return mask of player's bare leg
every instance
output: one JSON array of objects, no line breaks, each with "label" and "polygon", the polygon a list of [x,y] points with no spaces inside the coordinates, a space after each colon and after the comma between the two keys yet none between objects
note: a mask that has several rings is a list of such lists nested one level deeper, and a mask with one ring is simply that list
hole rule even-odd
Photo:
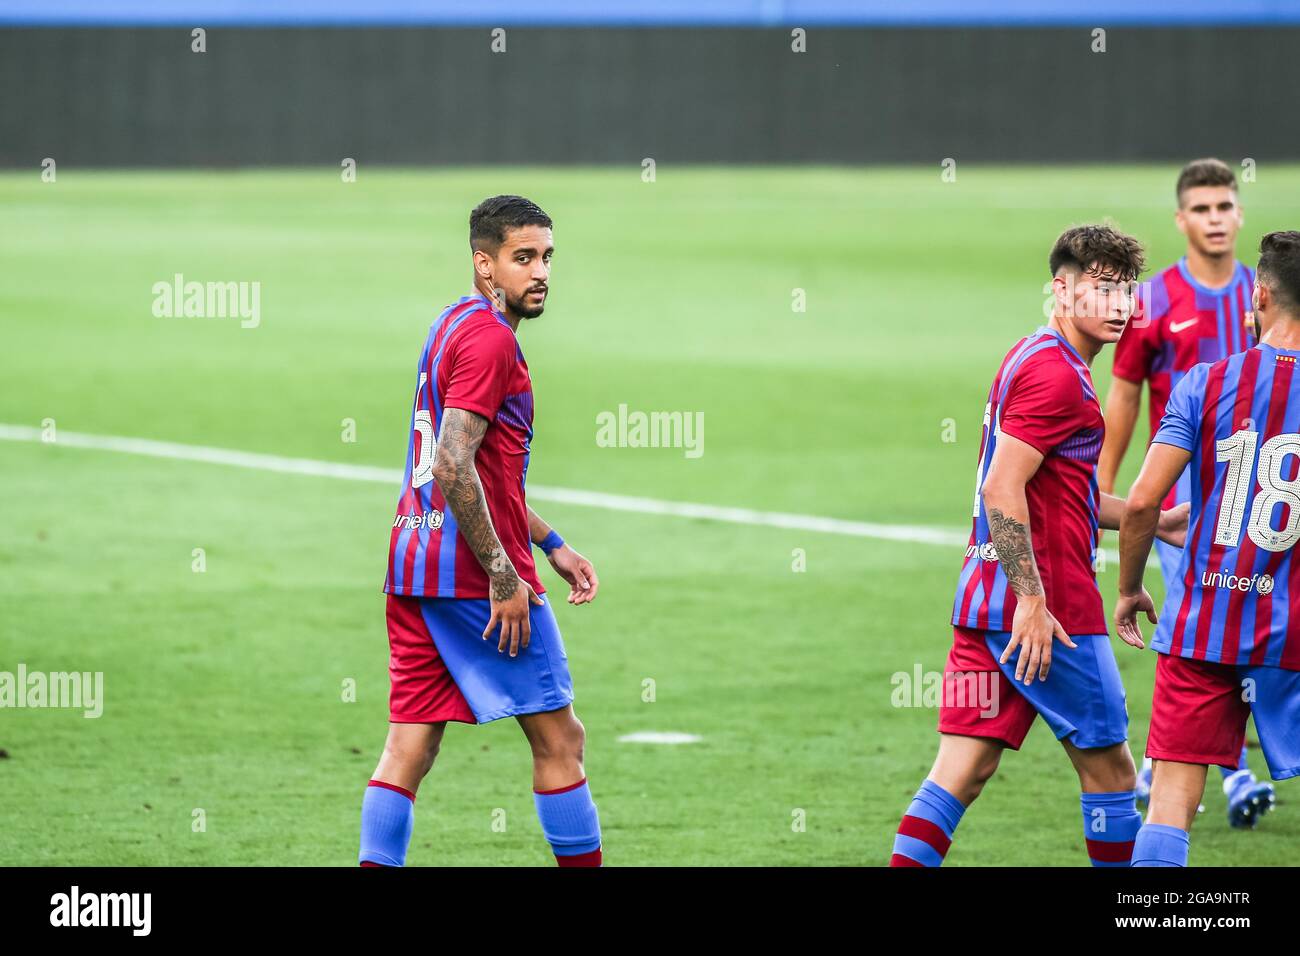
[{"label": "player's bare leg", "polygon": [[950,734],[940,734],[940,747],[934,764],[927,778],[957,798],[964,806],[969,807],[979,795],[998,767],[1005,745],[1002,741],[990,738],[972,737]]},{"label": "player's bare leg", "polygon": [[1197,815],[1197,809],[1203,797],[1207,774],[1207,766],[1162,760],[1154,760],[1153,765],[1153,785],[1146,822],[1176,827],[1187,832]]},{"label": "player's bare leg", "polygon": [[360,866],[403,866],[413,827],[414,801],[420,783],[431,768],[439,750],[447,723],[443,721],[432,723],[391,723],[383,753],[367,788],[362,809]]},{"label": "player's bare leg", "polygon": [[939,750],[934,765],[902,817],[895,840],[889,866],[894,867],[933,867],[942,865],[956,828],[967,806],[975,800],[998,767],[1006,743],[993,738],[941,733]]},{"label": "player's bare leg", "polygon": [[398,786],[414,794],[418,791],[419,784],[430,770],[439,751],[446,725],[444,721],[435,723],[391,723],[384,749],[372,779]]},{"label": "player's bare leg", "polygon": [[518,721],[532,749],[534,798],[543,831],[554,852],[558,865],[568,867],[601,866],[601,837],[596,807],[591,797],[583,766],[585,730],[573,711],[572,704],[558,710],[517,716]]},{"label": "player's bare leg", "polygon": [[533,786],[535,791],[555,790],[579,782],[585,775],[583,765],[585,729],[574,713],[572,704],[558,710],[519,716],[517,720],[529,742],[533,756]]},{"label": "player's bare leg", "polygon": [[1082,749],[1075,746],[1067,739],[1062,739],[1062,743],[1079,777],[1082,793],[1102,793],[1134,790],[1136,783],[1136,767],[1127,743],[1123,742],[1107,747]]},{"label": "player's bare leg", "polygon": [[1155,759],[1153,763],[1153,778],[1147,820],[1139,832],[1133,855],[1133,866],[1154,867],[1179,867],[1188,865],[1189,831],[1204,793],[1208,766]]}]

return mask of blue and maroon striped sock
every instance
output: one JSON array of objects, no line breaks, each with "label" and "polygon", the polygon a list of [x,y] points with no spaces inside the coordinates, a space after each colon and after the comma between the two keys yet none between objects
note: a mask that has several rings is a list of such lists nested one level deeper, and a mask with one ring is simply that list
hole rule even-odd
[{"label": "blue and maroon striped sock", "polygon": [[1090,861],[1094,867],[1129,867],[1135,840],[1143,820],[1136,808],[1134,790],[1103,793],[1081,793],[1081,802],[1085,840]]},{"label": "blue and maroon striped sock", "polygon": [[941,865],[951,842],[953,834],[966,808],[959,800],[936,783],[927,779],[922,784],[902,819],[895,839],[890,867],[937,867]]},{"label": "blue and maroon striped sock", "polygon": [[1147,823],[1142,826],[1137,838],[1133,855],[1132,867],[1187,867],[1189,853],[1189,832],[1173,826]]},{"label": "blue and maroon striped sock", "polygon": [[369,783],[363,800],[359,862],[361,867],[397,867],[404,866],[408,846],[413,828],[413,806],[415,794],[394,784],[372,779]]},{"label": "blue and maroon striped sock", "polygon": [[551,846],[559,867],[598,867],[602,865],[601,834],[597,811],[585,777],[576,784],[548,791],[534,791],[535,804],[544,835]]}]

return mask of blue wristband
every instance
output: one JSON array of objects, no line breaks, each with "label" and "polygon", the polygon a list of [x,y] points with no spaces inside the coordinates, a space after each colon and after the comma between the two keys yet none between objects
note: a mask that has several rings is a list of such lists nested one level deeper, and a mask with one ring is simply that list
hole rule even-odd
[{"label": "blue wristband", "polygon": [[552,529],[538,546],[548,555],[554,550],[564,545],[564,541],[556,531]]}]

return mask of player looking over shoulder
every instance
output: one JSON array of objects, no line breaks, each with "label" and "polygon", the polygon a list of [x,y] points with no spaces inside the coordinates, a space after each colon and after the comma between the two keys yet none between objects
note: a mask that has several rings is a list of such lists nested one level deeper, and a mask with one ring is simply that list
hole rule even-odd
[{"label": "player looking over shoulder", "polygon": [[[1245,322],[1250,310],[1254,273],[1235,258],[1235,242],[1243,221],[1235,176],[1229,166],[1216,159],[1198,159],[1184,166],[1176,183],[1177,209],[1174,220],[1187,241],[1185,256],[1139,287],[1136,314],[1115,347],[1112,384],[1106,400],[1106,436],[1097,470],[1102,492],[1112,493],[1118,470],[1129,445],[1139,411],[1143,382],[1149,390],[1150,435],[1156,434],[1172,389],[1197,363],[1217,361],[1254,346],[1255,336]],[[1258,782],[1250,771],[1243,746],[1237,766],[1222,768],[1230,822],[1235,827],[1251,827],[1274,805],[1273,785]],[[1181,557],[1179,550],[1158,541],[1155,546],[1168,589]],[[1188,501],[1191,476],[1186,472],[1177,480],[1163,506],[1168,509]],[[1150,789],[1151,761],[1147,758],[1138,774],[1138,804],[1144,804]]]},{"label": "player looking over shoulder", "polygon": [[1190,827],[1204,790],[1208,764],[1236,767],[1248,719],[1252,714],[1273,780],[1300,776],[1300,565],[1291,562],[1300,533],[1300,393],[1300,232],[1276,232],[1263,237],[1253,295],[1254,312],[1263,334],[1259,345],[1214,363],[1194,366],[1174,389],[1125,508],[1120,534],[1120,597],[1113,614],[1121,639],[1142,648],[1138,612],[1157,622],[1153,602],[1141,583],[1161,502],[1185,470],[1190,479],[1191,514],[1186,546],[1169,586],[1152,645],[1159,653],[1147,754],[1155,762],[1149,809],[1134,851],[1133,866],[1186,866]]},{"label": "player looking over shoulder", "polygon": [[533,428],[533,395],[529,372],[516,336],[522,320],[541,316],[549,287],[553,222],[537,205],[517,195],[485,199],[469,216],[475,292],[445,309],[430,330],[419,363],[404,479],[391,535],[386,583],[391,686],[389,737],[363,801],[359,861],[362,866],[403,866],[412,831],[416,792],[438,753],[447,721],[479,723],[515,716],[532,749],[534,800],[543,831],[560,866],[600,866],[601,830],[583,768],[584,730],[572,709],[573,692],[562,638],[535,568],[530,545],[542,548],[555,571],[570,585],[569,603],[579,605],[595,599],[599,583],[591,563],[567,545],[526,503],[525,486]]},{"label": "player looking over shoulder", "polygon": [[[940,743],[935,764],[903,817],[894,844],[891,866],[939,866],[962,816],[996,770],[1005,747],[1018,750],[1036,716],[1041,714],[1062,744],[1079,777],[1087,852],[1094,865],[1126,866],[1141,821],[1134,802],[1135,767],[1128,746],[1124,691],[1108,634],[1094,563],[1098,527],[1118,528],[1123,501],[1099,492],[1095,471],[1105,425],[1088,366],[1104,345],[1118,341],[1133,310],[1133,283],[1145,264],[1140,243],[1106,225],[1070,228],[1056,240],[1049,257],[1054,307],[1049,323],[1012,346],[994,378],[985,410],[971,534],[953,605],[954,642],[947,661],[939,721]],[[1177,545],[1185,527],[1185,511],[1161,515],[1162,535]]]}]

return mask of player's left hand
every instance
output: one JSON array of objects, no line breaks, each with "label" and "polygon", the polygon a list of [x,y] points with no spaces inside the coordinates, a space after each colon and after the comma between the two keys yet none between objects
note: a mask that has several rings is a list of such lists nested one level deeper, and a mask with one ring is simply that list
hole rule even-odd
[{"label": "player's left hand", "polygon": [[1137,620],[1138,613],[1143,610],[1152,624],[1158,623],[1153,601],[1146,589],[1142,588],[1139,593],[1132,595],[1120,595],[1115,607],[1114,616],[1117,633],[1122,640],[1131,646],[1141,649],[1145,647]]},{"label": "player's left hand", "polygon": [[1190,504],[1185,502],[1171,509],[1162,511],[1159,517],[1156,535],[1162,541],[1180,549],[1184,547],[1189,518]]},{"label": "player's left hand", "polygon": [[594,600],[599,586],[599,582],[592,564],[583,556],[566,544],[551,551],[547,557],[555,571],[572,587],[566,601],[571,604],[578,605]]},{"label": "player's left hand", "polygon": [[1044,598],[1042,594],[1022,596],[1018,599],[1013,618],[1011,636],[1000,658],[1000,663],[1006,664],[1017,648],[1021,649],[1016,665],[1015,680],[1030,685],[1036,675],[1041,682],[1046,680],[1051,667],[1054,640],[1059,640],[1072,650],[1078,647],[1046,606]]}]

